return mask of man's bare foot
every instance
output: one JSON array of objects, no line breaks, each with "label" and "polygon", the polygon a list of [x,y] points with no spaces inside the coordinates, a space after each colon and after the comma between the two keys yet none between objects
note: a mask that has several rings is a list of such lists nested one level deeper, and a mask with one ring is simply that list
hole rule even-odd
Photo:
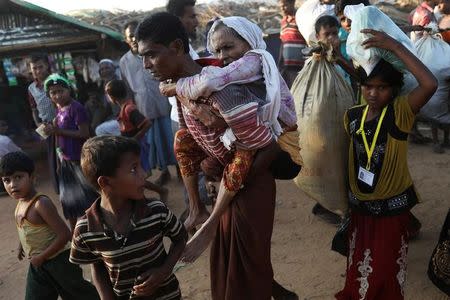
[{"label": "man's bare foot", "polygon": [[208,246],[215,235],[218,223],[207,223],[202,226],[187,243],[186,247],[182,256],[182,261],[189,263],[191,263],[198,259],[203,252],[208,248]]},{"label": "man's bare foot", "polygon": [[203,224],[209,217],[209,213],[206,209],[198,213],[192,213],[190,212],[184,223],[184,225],[186,229],[187,232],[191,232],[196,227],[199,225]]}]

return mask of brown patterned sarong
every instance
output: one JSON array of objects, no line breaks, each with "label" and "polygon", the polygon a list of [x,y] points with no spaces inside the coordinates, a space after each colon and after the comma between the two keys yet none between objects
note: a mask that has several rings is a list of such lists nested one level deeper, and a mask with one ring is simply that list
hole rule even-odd
[{"label": "brown patterned sarong", "polygon": [[247,181],[245,187],[239,191],[226,211],[221,218],[215,239],[211,247],[210,266],[212,300],[271,300],[273,274],[270,251],[274,217],[275,201],[275,182],[269,171],[264,171]]},{"label": "brown patterned sarong", "polygon": [[243,183],[246,178],[251,167],[256,150],[244,150],[240,149],[235,151],[231,160],[225,167],[216,159],[208,156],[196,142],[190,133],[188,129],[181,129],[175,134],[174,145],[174,152],[179,165],[180,171],[183,176],[194,176],[201,170],[208,176],[218,181],[221,176],[224,181],[226,189],[230,191],[237,191],[242,187]]},{"label": "brown patterned sarong", "polygon": [[194,139],[187,128],[181,128],[176,132],[174,140],[174,150],[176,159],[178,163],[181,175],[187,177],[191,176],[195,176],[200,170],[200,164],[207,156],[205,152],[201,148]]}]

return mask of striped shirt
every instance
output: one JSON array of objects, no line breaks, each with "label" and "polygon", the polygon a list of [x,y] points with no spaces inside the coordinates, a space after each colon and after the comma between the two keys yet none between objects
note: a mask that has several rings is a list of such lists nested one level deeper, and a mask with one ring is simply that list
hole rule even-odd
[{"label": "striped shirt", "polygon": [[[237,138],[235,145],[238,147],[250,150],[262,148],[268,145],[272,140],[271,130],[258,119],[258,108],[261,101],[265,101],[264,95],[257,95],[253,93],[256,89],[251,90],[247,87],[255,86],[259,90],[265,91],[265,86],[260,82],[255,83],[250,83],[245,86],[233,85],[229,85],[222,90],[214,93],[206,100],[213,108],[217,110]],[[231,153],[220,140],[227,128],[209,128],[199,121],[185,106],[180,105],[182,107],[180,115],[180,127],[187,127],[197,143],[208,155],[217,158],[221,163],[225,165],[229,162]]]},{"label": "striped shirt", "polygon": [[[103,263],[109,275],[113,290],[118,299],[132,299],[132,287],[136,284],[136,280],[139,275],[147,271],[161,266],[165,261],[167,254],[163,244],[163,236],[169,237],[173,241],[184,237],[186,233],[184,227],[170,210],[161,201],[151,200],[134,201],[134,212],[130,221],[130,232],[125,236],[115,233],[104,221],[100,208],[100,200],[97,200],[86,213],[77,223],[72,240],[70,262],[77,264],[90,264],[99,262]],[[173,273],[155,292],[151,297],[139,298],[152,300],[181,299],[179,284]]]},{"label": "striped shirt", "polygon": [[305,59],[302,53],[302,49],[306,47],[306,42],[299,30],[296,23],[295,16],[284,16],[281,21],[281,25],[280,38],[282,42],[283,50],[283,60],[284,66],[303,66]]}]

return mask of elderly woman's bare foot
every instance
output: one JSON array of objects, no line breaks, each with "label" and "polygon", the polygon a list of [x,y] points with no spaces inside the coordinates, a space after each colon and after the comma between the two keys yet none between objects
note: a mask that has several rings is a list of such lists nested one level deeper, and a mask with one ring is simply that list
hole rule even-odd
[{"label": "elderly woman's bare foot", "polygon": [[184,223],[187,232],[191,232],[194,229],[199,225],[202,225],[209,217],[209,213],[206,209],[196,213],[194,212],[190,212]]},{"label": "elderly woman's bare foot", "polygon": [[198,259],[203,252],[207,249],[211,241],[215,235],[218,223],[205,223],[194,235],[188,242],[186,246],[185,250],[182,256],[182,259],[184,262],[191,263]]}]

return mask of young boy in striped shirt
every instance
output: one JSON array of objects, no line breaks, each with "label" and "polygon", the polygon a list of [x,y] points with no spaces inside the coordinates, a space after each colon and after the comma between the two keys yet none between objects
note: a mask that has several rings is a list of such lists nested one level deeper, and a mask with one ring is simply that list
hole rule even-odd
[{"label": "young boy in striped shirt", "polygon": [[[146,199],[144,195],[145,183],[145,173],[140,164],[140,146],[134,139],[118,136],[100,136],[89,139],[82,148],[81,166],[86,179],[96,187],[101,195],[78,221],[73,235],[70,260],[74,264],[91,264],[94,283],[102,299],[181,299],[179,284],[173,272],[173,268],[184,250],[187,238],[187,234],[183,226],[169,209],[160,201]],[[168,253],[164,250],[163,236],[170,238],[172,244]]]}]

